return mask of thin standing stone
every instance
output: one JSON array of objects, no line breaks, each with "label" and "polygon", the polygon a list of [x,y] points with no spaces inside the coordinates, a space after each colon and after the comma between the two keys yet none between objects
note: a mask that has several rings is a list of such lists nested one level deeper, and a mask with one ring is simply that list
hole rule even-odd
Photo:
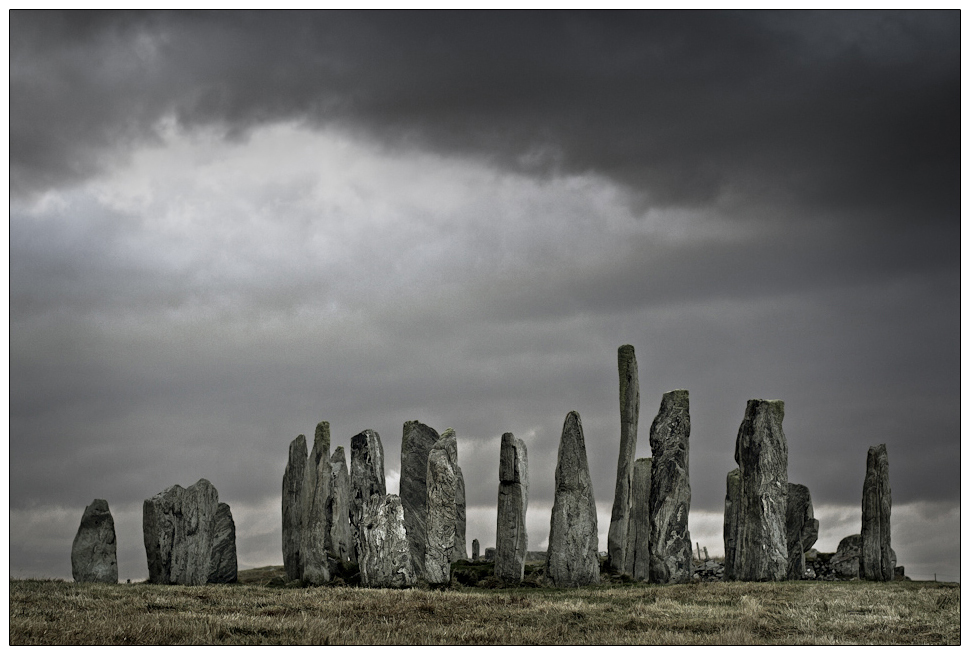
[{"label": "thin standing stone", "polygon": [[404,424],[402,442],[400,488],[400,499],[404,514],[404,524],[414,564],[415,573],[420,577],[424,578],[425,556],[427,545],[427,479],[428,455],[440,437],[435,430],[417,421],[409,421]]},{"label": "thin standing stone", "polygon": [[351,466],[350,471],[352,494],[352,510],[351,519],[355,548],[355,562],[359,553],[359,526],[362,518],[364,505],[374,496],[381,498],[386,495],[383,447],[378,433],[372,430],[365,430],[351,438]]},{"label": "thin standing stone", "polygon": [[651,535],[650,540],[650,581],[656,583],[681,583],[690,581],[692,573],[692,545],[688,525],[691,496],[689,477],[689,439],[690,433],[689,394],[687,390],[680,389],[664,393],[658,414],[651,425],[650,442],[652,453],[650,504]]},{"label": "thin standing stone", "polygon": [[633,579],[642,581],[649,580],[650,562],[649,542],[651,529],[650,524],[650,493],[652,462],[652,458],[643,458],[635,460],[633,472],[632,503],[627,540],[626,556],[627,566]]},{"label": "thin standing stone", "polygon": [[236,548],[236,536],[235,525],[229,504],[219,502],[212,526],[213,535],[208,583],[236,583],[238,578],[238,570]]},{"label": "thin standing stone", "polygon": [[329,528],[329,551],[336,558],[346,562],[356,561],[353,531],[351,525],[351,513],[352,509],[351,498],[350,478],[347,467],[344,448],[341,446],[336,448],[330,458],[331,473],[329,493],[327,503],[326,517]]},{"label": "thin standing stone", "polygon": [[301,434],[289,444],[289,456],[283,478],[282,503],[282,546],[285,571],[288,579],[297,580],[301,578],[302,570],[300,555],[302,524],[302,511],[303,507],[302,491],[307,465],[308,454],[305,436]]},{"label": "thin standing stone", "polygon": [[814,512],[809,489],[805,485],[789,483],[786,514],[786,530],[788,550],[788,567],[787,576],[789,580],[799,580],[804,577],[806,570],[805,553],[817,542],[819,523],[814,517]]},{"label": "thin standing stone", "polygon": [[329,529],[326,510],[329,494],[331,473],[330,460],[330,427],[328,421],[322,421],[316,427],[313,447],[310,454],[302,491],[303,520],[301,532],[301,543],[302,581],[311,584],[322,584],[330,581],[330,574],[327,553],[329,545]]},{"label": "thin standing stone", "polygon": [[439,440],[429,453],[427,477],[428,500],[427,509],[427,541],[425,561],[425,577],[428,582],[434,584],[444,584],[450,582],[450,569],[456,542],[458,477],[456,469],[457,445],[454,431],[449,429],[444,432]]},{"label": "thin standing stone", "polygon": [[633,345],[623,345],[618,350],[619,393],[620,415],[620,444],[615,492],[608,537],[608,552],[609,566],[614,572],[633,575],[633,566],[628,557],[629,540],[627,536],[632,508],[633,469],[637,443],[638,422],[640,401],[637,364]]},{"label": "thin standing stone", "polygon": [[723,531],[725,552],[723,577],[725,581],[735,580],[735,563],[737,544],[738,518],[740,487],[740,469],[734,469],[727,476]]},{"label": "thin standing stone", "polygon": [[528,462],[526,444],[509,432],[502,435],[500,454],[495,564],[494,575],[505,582],[519,582],[523,579],[528,543],[526,524],[526,515],[528,503]]},{"label": "thin standing stone", "polygon": [[863,489],[862,518],[862,544],[860,558],[860,577],[866,580],[881,581],[890,581],[894,579],[895,555],[891,547],[891,491],[889,480],[887,449],[885,443],[869,448],[867,456],[867,469]]},{"label": "thin standing stone", "polygon": [[472,544],[472,560],[473,562],[478,560],[480,556],[480,545],[478,539],[473,539]]}]

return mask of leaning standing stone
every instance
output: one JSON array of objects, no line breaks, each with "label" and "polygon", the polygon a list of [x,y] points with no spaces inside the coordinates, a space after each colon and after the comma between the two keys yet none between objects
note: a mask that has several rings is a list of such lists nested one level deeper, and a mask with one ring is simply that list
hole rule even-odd
[{"label": "leaning standing stone", "polygon": [[632,492],[634,463],[637,441],[639,406],[640,402],[637,365],[633,345],[622,345],[618,351],[620,421],[620,442],[615,493],[608,536],[608,555],[610,568],[615,572],[633,575],[633,566],[628,560],[628,546],[630,541],[627,535],[632,507]]},{"label": "leaning standing stone", "polygon": [[891,547],[891,530],[890,519],[892,503],[888,469],[888,456],[885,444],[869,447],[867,458],[867,468],[863,490],[862,517],[862,545],[860,559],[860,577],[866,580],[881,581],[890,581],[894,578],[895,557]]},{"label": "leaning standing stone", "polygon": [[723,580],[728,581],[735,580],[735,563],[737,548],[738,514],[738,507],[741,483],[740,478],[740,469],[734,469],[727,475],[727,488],[725,500],[725,504],[723,530],[725,555],[724,560]]},{"label": "leaning standing stone", "polygon": [[788,565],[787,576],[789,580],[799,580],[804,577],[806,568],[805,559],[805,553],[817,542],[819,522],[814,517],[813,507],[809,490],[805,485],[789,483],[786,514],[786,530],[788,550]]},{"label": "leaning standing stone", "polygon": [[580,416],[575,412],[570,412],[565,420],[558,452],[558,460],[555,475],[555,493],[551,519],[546,569],[546,579],[551,585],[559,587],[575,587],[593,584],[599,581],[597,517]]},{"label": "leaning standing stone", "polygon": [[301,546],[300,550],[302,567],[301,581],[311,584],[323,584],[330,580],[327,552],[329,547],[329,527],[327,523],[326,510],[329,494],[331,473],[329,448],[330,444],[330,427],[328,422],[322,421],[317,426],[304,480],[302,492],[302,504],[303,520],[301,530]]},{"label": "leaning standing stone", "polygon": [[404,514],[400,497],[395,495],[380,497],[375,495],[364,505],[360,527],[360,550],[359,561],[362,584],[367,587],[392,588],[403,588],[412,586],[417,580],[413,567],[410,549],[404,525]]},{"label": "leaning standing stone", "polygon": [[787,444],[782,427],[784,415],[784,402],[779,400],[753,400],[748,401],[744,419],[739,429],[734,457],[740,468],[740,483],[734,569],[735,579],[747,581],[780,581],[787,579],[788,565],[788,550],[786,522],[788,483],[787,466]]},{"label": "leaning standing stone", "polygon": [[650,504],[650,581],[656,583],[680,583],[690,581],[692,573],[692,552],[688,521],[691,497],[689,477],[689,437],[690,433],[689,392],[681,389],[664,393],[659,411],[650,428],[650,442],[652,453]]},{"label": "leaning standing stone", "polygon": [[212,528],[213,534],[208,583],[237,583],[238,575],[235,526],[229,505],[225,503],[219,503],[214,518]]},{"label": "leaning standing stone", "polygon": [[75,582],[118,583],[117,546],[113,518],[110,512],[107,501],[102,499],[95,499],[84,511],[79,527],[73,542],[71,554],[72,571]]},{"label": "leaning standing stone", "polygon": [[381,498],[386,495],[383,447],[378,433],[372,430],[365,430],[351,438],[351,457],[350,474],[352,494],[352,505],[351,522],[354,536],[355,550],[359,547],[359,527],[365,504],[375,495]]},{"label": "leaning standing stone", "polygon": [[650,565],[650,554],[649,543],[651,527],[649,509],[652,463],[652,458],[642,458],[635,461],[633,471],[632,503],[627,537],[626,560],[629,573],[635,580],[644,581],[649,579]]},{"label": "leaning standing stone", "polygon": [[400,498],[404,513],[404,524],[414,563],[414,570],[419,577],[424,577],[425,556],[427,540],[427,479],[428,455],[440,437],[435,430],[417,421],[409,421],[404,424],[402,442],[400,489]]},{"label": "leaning standing stone", "polygon": [[[526,527],[526,516],[528,501],[528,469],[527,450],[523,441],[514,437],[513,433],[506,433],[502,435],[500,455],[496,545],[494,576],[506,582],[520,582],[523,578],[528,542]],[[477,558],[477,540],[474,544]]]},{"label": "leaning standing stone", "polygon": [[337,558],[345,562],[356,561],[354,539],[350,521],[351,513],[351,497],[350,480],[345,457],[344,448],[341,446],[336,448],[330,458],[331,473],[330,486],[327,502],[326,518],[329,529],[329,550]]},{"label": "leaning standing stone", "polygon": [[187,488],[175,485],[145,501],[143,507],[143,532],[150,582],[160,584],[202,585],[207,582],[210,574],[212,545],[214,533],[213,526],[219,503],[217,490],[206,479],[200,479],[197,483]]},{"label": "leaning standing stone", "polygon": [[284,566],[288,579],[297,580],[301,578],[302,568],[300,558],[302,515],[302,491],[308,458],[305,436],[300,434],[289,446],[289,456],[283,479],[282,502],[282,543]]}]

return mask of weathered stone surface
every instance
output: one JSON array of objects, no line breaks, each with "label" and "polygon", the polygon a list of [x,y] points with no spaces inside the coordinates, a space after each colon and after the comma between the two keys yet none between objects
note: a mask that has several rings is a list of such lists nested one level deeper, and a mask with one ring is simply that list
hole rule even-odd
[{"label": "weathered stone surface", "polygon": [[210,558],[210,571],[207,583],[235,583],[238,579],[238,571],[236,549],[236,535],[234,522],[229,505],[225,503],[219,503],[217,508],[212,527],[213,534]]},{"label": "weathered stone surface", "polygon": [[149,581],[158,584],[175,584],[198,585],[207,583],[210,574],[212,546],[214,533],[213,526],[219,503],[217,490],[206,479],[200,479],[197,483],[187,488],[175,485],[143,502],[143,534],[148,563]]},{"label": "weathered stone surface", "polygon": [[508,582],[519,582],[523,579],[528,542],[526,526],[526,515],[528,503],[528,467],[527,450],[524,442],[514,437],[513,433],[504,433],[501,442],[499,472],[500,481],[498,495],[495,566],[494,575],[501,580]]},{"label": "weathered stone surface", "polygon": [[727,477],[723,531],[724,537],[724,546],[725,552],[724,559],[723,580],[730,581],[736,579],[734,570],[737,545],[738,517],[739,501],[741,483],[740,476],[740,469],[733,469]]},{"label": "weathered stone surface", "polygon": [[477,561],[480,556],[480,545],[478,539],[473,539],[472,544],[472,561]]},{"label": "weathered stone surface", "polygon": [[690,581],[692,573],[692,547],[688,524],[691,496],[689,477],[689,439],[690,433],[689,392],[681,389],[667,392],[663,395],[659,411],[650,428],[650,443],[652,454],[650,502],[650,581],[656,583],[680,583]]},{"label": "weathered stone surface", "polygon": [[615,492],[608,537],[608,561],[610,569],[615,572],[633,575],[633,564],[628,559],[628,549],[630,542],[628,534],[632,503],[633,470],[637,443],[639,408],[640,401],[637,364],[633,345],[623,345],[618,350],[619,393],[620,415],[620,441]]},{"label": "weathered stone surface", "polygon": [[110,512],[107,501],[103,499],[96,499],[85,508],[80,524],[72,545],[71,558],[73,578],[75,582],[118,583],[117,546],[113,518]]},{"label": "weathered stone surface", "polygon": [[599,581],[597,517],[580,415],[570,411],[565,420],[558,452],[557,467],[555,473],[555,495],[551,517],[549,543],[547,554],[546,579],[549,584],[559,587],[575,587],[593,584]]},{"label": "weathered stone surface", "polygon": [[402,442],[400,489],[400,498],[404,513],[404,524],[412,556],[415,573],[420,577],[424,577],[425,556],[427,544],[427,481],[428,455],[440,437],[435,430],[417,421],[409,421],[404,424]]},{"label": "weathered stone surface", "polygon": [[380,498],[386,495],[383,447],[378,433],[372,430],[365,430],[351,438],[351,466],[350,471],[352,498],[351,522],[355,547],[355,562],[359,553],[359,527],[365,503],[374,495]]},{"label": "weathered stone surface", "polygon": [[858,578],[860,573],[860,558],[862,547],[862,539],[861,534],[855,534],[844,538],[839,543],[836,552],[830,560],[830,565],[840,577],[849,578]]},{"label": "weathered stone surface", "polygon": [[734,572],[735,579],[750,581],[779,581],[787,579],[788,565],[788,547],[785,523],[787,508],[788,481],[787,468],[787,444],[782,427],[784,415],[784,401],[754,399],[748,401],[744,418],[740,427],[736,443],[735,458],[740,470],[740,484],[738,506],[738,524],[735,553]]},{"label": "weathered stone surface", "polygon": [[486,561],[494,561],[495,555],[495,547],[486,547],[483,558]]},{"label": "weathered stone surface", "polygon": [[330,459],[330,427],[328,422],[322,421],[316,427],[313,446],[308,461],[302,491],[301,562],[302,566],[301,581],[311,584],[322,584],[331,580],[327,555],[329,544],[329,527],[327,523],[327,503],[329,496],[331,472]]},{"label": "weathered stone surface", "polygon": [[456,544],[458,479],[457,470],[457,443],[454,431],[449,428],[442,433],[441,437],[429,453],[426,479],[428,492],[427,513],[427,542],[425,560],[425,579],[431,584],[443,584],[450,581],[450,569]]},{"label": "weathered stone surface", "polygon": [[806,568],[805,553],[817,542],[819,522],[814,517],[813,507],[809,490],[805,485],[789,483],[786,514],[786,531],[788,551],[788,565],[787,576],[789,580],[800,580],[805,576]]},{"label": "weathered stone surface", "polygon": [[403,588],[412,586],[417,579],[413,566],[410,548],[405,529],[403,507],[400,497],[395,495],[378,496],[374,494],[364,506],[360,526],[360,549],[359,562],[362,585],[369,587],[392,588]]},{"label": "weathered stone surface", "polygon": [[867,580],[880,581],[890,581],[894,578],[895,557],[891,547],[891,490],[889,481],[888,456],[885,444],[869,447],[867,458],[867,469],[863,489],[862,514],[862,546],[860,560],[860,577]]},{"label": "weathered stone surface", "polygon": [[633,471],[633,486],[631,492],[632,504],[627,534],[626,567],[632,577],[637,580],[649,580],[650,566],[650,555],[649,542],[651,529],[650,524],[650,494],[652,463],[652,458],[642,458],[635,461]]},{"label": "weathered stone surface", "polygon": [[463,475],[460,465],[459,467],[456,461],[455,465],[457,481],[456,484],[456,523],[455,540],[452,557],[453,561],[468,560],[466,534],[466,507],[465,484]]},{"label": "weathered stone surface", "polygon": [[299,436],[290,443],[288,460],[283,477],[282,500],[282,547],[285,572],[290,581],[300,579],[302,571],[300,555],[302,524],[302,490],[306,472],[308,453],[304,434]]},{"label": "weathered stone surface", "polygon": [[352,503],[351,496],[350,478],[346,462],[344,448],[341,446],[336,448],[330,458],[331,474],[329,491],[326,509],[326,518],[329,529],[328,550],[337,559],[347,562],[356,561],[355,542],[351,522]]}]

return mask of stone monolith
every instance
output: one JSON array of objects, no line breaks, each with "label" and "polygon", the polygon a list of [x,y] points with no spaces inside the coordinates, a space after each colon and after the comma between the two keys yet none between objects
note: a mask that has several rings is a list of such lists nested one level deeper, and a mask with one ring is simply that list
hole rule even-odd
[{"label": "stone monolith", "polygon": [[830,561],[830,565],[838,576],[846,578],[858,578],[860,574],[860,557],[862,546],[862,538],[860,534],[854,534],[846,537],[841,540],[838,545],[836,551]]},{"label": "stone monolith", "polygon": [[881,581],[890,581],[894,578],[895,558],[891,546],[891,490],[889,480],[887,448],[884,443],[869,448],[867,456],[867,468],[863,486],[861,547],[860,562],[860,577],[866,580]]},{"label": "stone monolith", "polygon": [[322,584],[330,581],[330,574],[327,553],[329,544],[329,527],[327,523],[327,504],[329,496],[331,474],[330,455],[330,427],[328,421],[322,421],[316,427],[313,444],[308,461],[302,491],[302,515],[300,556],[302,566],[301,581],[310,584]]},{"label": "stone monolith", "polygon": [[158,584],[202,585],[209,580],[214,531],[213,527],[219,503],[217,491],[208,480],[201,479],[196,483],[187,488],[175,485],[143,502],[143,534],[148,564],[149,581]]},{"label": "stone monolith", "polygon": [[442,584],[450,582],[450,569],[456,544],[458,478],[456,469],[457,451],[457,444],[454,431],[450,429],[443,431],[441,438],[431,450],[428,457],[427,484],[428,497],[427,506],[427,540],[425,560],[425,579],[432,584]]},{"label": "stone monolith", "polygon": [[787,579],[788,565],[788,546],[786,530],[786,521],[788,486],[787,463],[787,444],[782,426],[784,415],[784,401],[753,399],[748,401],[736,442],[735,459],[740,469],[740,486],[738,498],[738,515],[734,567],[734,579],[746,581],[780,581]]},{"label": "stone monolith", "polygon": [[631,491],[631,509],[627,534],[626,561],[626,567],[632,577],[636,580],[644,581],[649,580],[650,566],[650,553],[649,544],[651,528],[650,523],[650,495],[652,464],[652,458],[642,458],[635,461],[633,471],[633,485]]},{"label": "stone monolith", "polygon": [[400,488],[400,499],[404,513],[404,524],[416,574],[420,577],[424,577],[425,556],[427,543],[427,479],[428,455],[440,437],[435,430],[417,421],[409,421],[404,424],[402,441]]},{"label": "stone monolith", "polygon": [[809,489],[804,485],[792,483],[788,483],[788,491],[786,513],[786,533],[788,552],[788,558],[787,579],[792,580],[799,580],[804,577],[806,569],[805,554],[817,542],[819,523],[815,518]]},{"label": "stone monolith", "polygon": [[623,345],[618,350],[620,425],[619,452],[614,500],[608,535],[608,561],[610,569],[615,572],[633,575],[633,565],[628,560],[628,548],[630,541],[627,536],[632,508],[632,492],[634,463],[636,451],[640,400],[637,364],[633,345]]},{"label": "stone monolith", "polygon": [[689,474],[689,439],[690,433],[689,394],[687,390],[680,389],[667,392],[663,395],[659,411],[651,426],[649,439],[652,453],[650,502],[650,581],[656,583],[687,583],[692,577],[692,546],[688,525],[691,497]]},{"label": "stone monolith", "polygon": [[735,563],[737,548],[738,515],[740,487],[740,469],[734,469],[727,475],[723,529],[724,547],[725,551],[724,562],[723,580],[728,581],[735,580]]},{"label": "stone monolith", "polygon": [[403,588],[412,586],[418,580],[413,567],[411,552],[404,524],[404,514],[401,499],[396,495],[378,496],[374,494],[364,506],[360,526],[360,547],[359,562],[362,585],[369,587],[390,588]]},{"label": "stone monolith", "polygon": [[71,558],[73,578],[75,582],[118,583],[117,545],[113,519],[106,500],[102,499],[95,499],[84,510],[79,527],[72,545]]},{"label": "stone monolith", "polygon": [[378,432],[367,429],[351,438],[351,456],[350,473],[352,496],[351,524],[353,531],[355,550],[359,553],[359,527],[364,505],[374,494],[380,498],[386,495],[383,447]]},{"label": "stone monolith", "polygon": [[555,493],[550,525],[550,532],[546,568],[546,579],[549,584],[558,587],[575,587],[593,584],[599,582],[597,515],[589,471],[582,425],[579,414],[573,411],[565,418],[558,454],[557,467],[555,473]]},{"label": "stone monolith", "polygon": [[336,558],[346,562],[356,561],[355,542],[351,522],[352,503],[351,496],[350,478],[347,467],[344,448],[340,445],[334,451],[330,458],[331,474],[326,510],[326,518],[329,531],[328,550]]},{"label": "stone monolith", "polygon": [[455,540],[452,557],[455,562],[468,559],[467,549],[466,528],[466,505],[465,484],[462,470],[456,461],[455,466],[457,480],[456,483],[456,523]]},{"label": "stone monolith", "polygon": [[234,522],[229,504],[219,503],[217,508],[212,527],[213,532],[212,545],[210,556],[210,570],[207,583],[235,583],[238,579],[238,570],[236,548],[236,535]]},{"label": "stone monolith", "polygon": [[472,562],[477,561],[480,557],[480,545],[478,539],[473,539],[472,544]]},{"label": "stone monolith", "polygon": [[282,492],[282,544],[284,568],[288,579],[297,580],[301,578],[302,569],[300,555],[302,524],[302,490],[306,471],[308,454],[305,436],[301,434],[290,443],[288,460],[283,477]]},{"label": "stone monolith", "polygon": [[528,503],[528,467],[527,450],[524,442],[514,437],[513,433],[505,433],[502,437],[500,451],[495,563],[494,576],[506,582],[520,582],[523,578],[528,542],[526,527],[526,515]]}]

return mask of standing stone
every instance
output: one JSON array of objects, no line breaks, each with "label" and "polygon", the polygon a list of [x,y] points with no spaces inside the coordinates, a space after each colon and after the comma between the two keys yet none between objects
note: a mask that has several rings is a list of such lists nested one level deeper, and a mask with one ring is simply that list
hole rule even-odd
[{"label": "standing stone", "polygon": [[308,457],[305,436],[301,434],[290,443],[288,460],[283,477],[282,502],[282,547],[285,572],[289,580],[299,580],[302,573],[300,554],[302,524],[302,492]]},{"label": "standing stone", "polygon": [[480,556],[480,545],[478,539],[473,539],[472,544],[472,560],[473,562],[478,560]]},{"label": "standing stone", "polygon": [[113,518],[110,512],[107,501],[103,499],[95,499],[84,511],[79,527],[73,542],[71,553],[72,573],[75,582],[97,582],[114,584],[118,582],[117,547]]},{"label": "standing stone", "polygon": [[427,515],[427,542],[425,560],[425,577],[428,582],[434,584],[442,584],[450,582],[450,569],[456,544],[458,475],[456,470],[457,444],[454,430],[448,428],[429,453],[426,479],[428,492]]},{"label": "standing stone", "polygon": [[788,565],[788,544],[786,530],[786,521],[788,486],[787,463],[787,444],[782,427],[784,415],[784,402],[780,400],[766,400],[754,399],[748,401],[744,418],[740,427],[736,443],[735,458],[740,470],[740,486],[738,500],[738,524],[735,551],[734,572],[736,580],[751,581],[780,581],[787,579]]},{"label": "standing stone", "polygon": [[360,527],[360,549],[359,561],[362,584],[367,587],[392,588],[403,588],[412,586],[417,579],[412,563],[412,558],[408,539],[405,531],[403,506],[400,497],[395,495],[378,496],[374,494],[364,505]]},{"label": "standing stone", "polygon": [[632,504],[627,535],[626,561],[629,574],[636,580],[644,581],[649,580],[650,564],[650,495],[652,464],[652,458],[642,458],[635,461],[633,471]]},{"label": "standing stone", "polygon": [[550,532],[546,566],[546,579],[549,584],[558,587],[577,587],[597,583],[599,579],[597,516],[580,417],[575,411],[567,413],[559,446],[557,466],[555,473],[555,493],[550,526]]},{"label": "standing stone", "polygon": [[806,568],[805,559],[805,553],[817,542],[819,523],[814,517],[813,507],[809,490],[805,485],[789,483],[786,514],[786,531],[788,551],[788,560],[787,579],[792,580],[799,580],[804,577]]},{"label": "standing stone", "polygon": [[336,448],[330,458],[331,474],[329,491],[326,508],[326,518],[329,529],[329,551],[336,558],[346,562],[356,561],[354,538],[350,520],[352,508],[351,497],[350,478],[347,467],[344,448],[341,446]]},{"label": "standing stone", "polygon": [[213,526],[219,503],[217,490],[206,479],[200,479],[197,483],[187,488],[175,485],[145,501],[143,505],[143,534],[148,563],[149,581],[158,584],[204,585],[209,579],[214,531]]},{"label": "standing stone", "polygon": [[404,424],[402,442],[400,488],[400,498],[404,513],[404,524],[416,574],[420,577],[424,577],[425,556],[427,541],[427,503],[428,499],[427,482],[428,455],[440,437],[435,430],[417,421],[409,421]]},{"label": "standing stone", "polygon": [[302,492],[301,562],[302,568],[301,580],[305,583],[314,584],[323,584],[330,580],[327,552],[329,545],[329,529],[326,512],[329,495],[331,473],[330,460],[330,427],[328,422],[322,421],[316,427],[313,446],[308,462]]},{"label": "standing stone", "polygon": [[526,526],[526,515],[528,503],[528,469],[527,450],[524,442],[514,437],[513,433],[506,433],[502,435],[500,454],[495,566],[493,575],[506,582],[520,582],[523,578],[528,542]]},{"label": "standing stone", "polygon": [[836,551],[830,561],[830,565],[838,576],[846,578],[858,578],[860,574],[860,559],[862,548],[862,539],[861,534],[855,534],[843,538],[839,543]]},{"label": "standing stone", "polygon": [[723,527],[725,553],[724,558],[723,580],[728,581],[735,580],[735,564],[737,548],[737,542],[739,497],[741,484],[740,475],[740,469],[734,469],[727,475],[727,490],[725,500],[724,520]]},{"label": "standing stone", "polygon": [[628,548],[630,541],[627,536],[632,506],[633,469],[637,443],[639,408],[640,403],[637,365],[633,345],[622,345],[618,350],[620,422],[620,443],[614,501],[608,535],[608,557],[610,569],[618,573],[633,575],[633,565],[628,560]]},{"label": "standing stone", "polygon": [[238,579],[238,573],[236,549],[236,535],[234,522],[229,504],[219,502],[212,526],[213,534],[210,558],[210,571],[207,583],[235,583]]},{"label": "standing stone", "polygon": [[689,477],[689,438],[690,434],[689,395],[687,390],[680,389],[667,392],[663,395],[659,411],[650,428],[650,444],[652,452],[650,503],[650,581],[656,583],[680,583],[690,581],[692,573],[692,547],[688,524],[691,496]]},{"label": "standing stone", "polygon": [[894,576],[895,557],[891,547],[891,528],[890,519],[892,503],[888,469],[888,456],[885,443],[869,448],[867,456],[867,469],[863,489],[862,512],[862,544],[860,560],[860,577],[865,580],[882,581],[892,581]]},{"label": "standing stone", "polygon": [[359,528],[363,513],[364,506],[374,494],[380,498],[386,495],[383,447],[378,433],[372,430],[365,430],[351,438],[351,464],[350,473],[352,496],[352,508],[351,519],[355,548],[355,562],[359,554]]},{"label": "standing stone", "polygon": [[455,562],[468,559],[466,535],[466,507],[465,484],[461,467],[457,465],[457,460],[455,466],[457,480],[456,487],[456,523],[455,540],[452,557]]}]

